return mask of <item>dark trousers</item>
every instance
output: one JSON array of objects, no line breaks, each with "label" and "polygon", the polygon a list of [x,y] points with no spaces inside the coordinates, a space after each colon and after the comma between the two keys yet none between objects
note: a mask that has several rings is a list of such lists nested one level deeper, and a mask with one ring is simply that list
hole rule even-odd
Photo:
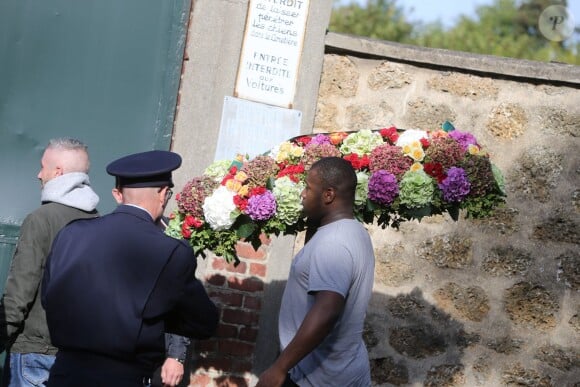
[{"label": "dark trousers", "polygon": [[151,378],[150,376],[152,372],[148,372],[137,364],[123,362],[115,359],[99,355],[83,352],[79,352],[59,351],[56,356],[56,361],[51,369],[47,387],[117,387],[149,387]]},{"label": "dark trousers", "polygon": [[290,374],[288,374],[287,373],[286,378],[282,386],[283,387],[300,387],[295,383],[294,383],[290,377]]}]

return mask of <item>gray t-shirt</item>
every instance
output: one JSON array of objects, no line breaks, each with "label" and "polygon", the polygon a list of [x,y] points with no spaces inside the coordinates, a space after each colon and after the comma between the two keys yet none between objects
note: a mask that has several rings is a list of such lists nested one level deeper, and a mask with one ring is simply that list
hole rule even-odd
[{"label": "gray t-shirt", "polygon": [[319,228],[312,238],[294,258],[282,300],[279,318],[279,333],[282,350],[288,345],[296,333],[315,300],[314,292],[326,290],[339,293],[345,297],[345,307],[335,326],[331,332],[319,346],[297,364],[291,371],[291,377],[299,386],[342,386],[371,386],[370,371],[367,351],[362,338],[362,333],[367,306],[371,296],[374,277],[374,254],[371,240],[366,230],[359,221],[344,218]]}]

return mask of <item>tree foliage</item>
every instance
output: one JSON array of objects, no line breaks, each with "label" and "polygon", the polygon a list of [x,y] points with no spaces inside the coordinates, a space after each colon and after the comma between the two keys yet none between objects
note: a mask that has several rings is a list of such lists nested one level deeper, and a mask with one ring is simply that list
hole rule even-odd
[{"label": "tree foliage", "polygon": [[[410,22],[403,8],[394,0],[367,0],[364,6],[352,0],[346,5],[336,0],[329,28],[332,31],[430,47],[517,58],[544,61],[555,61],[580,65],[580,40],[576,39],[574,43],[550,41],[541,34],[538,27],[538,19],[543,10],[554,3],[550,0],[494,0],[492,5],[477,6],[475,18],[462,15],[453,26],[445,28],[440,21],[428,24]],[[567,6],[567,1],[560,1],[560,5]]]},{"label": "tree foliage", "polygon": [[343,33],[380,39],[401,42],[410,42],[411,33],[413,29],[413,25],[406,20],[402,9],[396,5],[396,1],[390,0],[373,0],[367,2],[366,6],[362,6],[355,2],[334,9],[331,15],[330,26],[330,30]]}]

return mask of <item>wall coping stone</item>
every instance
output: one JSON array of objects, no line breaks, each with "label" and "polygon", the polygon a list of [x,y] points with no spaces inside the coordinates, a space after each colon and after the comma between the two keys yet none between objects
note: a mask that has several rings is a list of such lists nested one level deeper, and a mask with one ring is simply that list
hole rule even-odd
[{"label": "wall coping stone", "polygon": [[429,48],[331,32],[327,32],[325,42],[325,52],[329,54],[336,53],[366,58],[387,58],[395,62],[407,63],[423,67],[444,68],[450,70],[484,74],[494,74],[494,77],[512,78],[533,83],[565,84],[576,86],[580,85],[580,66],[553,62],[543,62],[455,51],[445,49]]}]

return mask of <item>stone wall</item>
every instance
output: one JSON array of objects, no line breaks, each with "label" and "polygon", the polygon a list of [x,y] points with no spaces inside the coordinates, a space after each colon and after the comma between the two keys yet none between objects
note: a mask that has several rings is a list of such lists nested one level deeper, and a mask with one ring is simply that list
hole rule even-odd
[{"label": "stone wall", "polygon": [[[507,205],[489,219],[452,221],[449,217],[439,216],[403,224],[399,230],[370,228],[377,258],[374,291],[366,322],[365,339],[370,353],[373,385],[480,386],[522,385],[527,386],[580,386],[580,156],[580,112],[579,67],[514,61],[512,68],[504,59],[465,54],[457,61],[457,53],[415,48],[361,39],[329,35],[313,132],[371,129],[393,126],[405,129],[437,130],[445,120],[451,121],[457,129],[470,132],[491,152],[492,159],[506,176]],[[389,55],[376,55],[383,50]]]},{"label": "stone wall", "polygon": [[[507,204],[488,220],[453,220],[441,215],[403,224],[399,230],[370,227],[377,258],[373,299],[368,311],[364,335],[371,361],[374,386],[580,386],[580,247],[580,158],[577,154],[580,144],[580,66],[541,63],[406,46],[328,33],[313,131],[322,132],[383,128],[393,125],[403,129],[436,129],[448,119],[460,130],[471,132],[491,152],[493,160],[506,176]],[[237,245],[242,264],[236,267],[226,264],[221,257],[208,257],[197,272],[205,279],[209,291],[222,310],[217,337],[196,343],[197,362],[192,364],[190,386],[253,386],[260,372],[274,361],[278,344],[276,327],[280,296],[284,287],[293,245],[295,251],[303,245],[304,236],[267,239],[257,252],[244,242]],[[190,112],[189,98],[182,98],[178,113],[176,146],[185,152],[198,146],[177,139],[195,131],[184,124],[199,121]],[[198,67],[187,64],[181,91],[196,90],[186,79]],[[191,162],[192,169],[208,164]],[[223,98],[220,90],[214,98]]]}]

